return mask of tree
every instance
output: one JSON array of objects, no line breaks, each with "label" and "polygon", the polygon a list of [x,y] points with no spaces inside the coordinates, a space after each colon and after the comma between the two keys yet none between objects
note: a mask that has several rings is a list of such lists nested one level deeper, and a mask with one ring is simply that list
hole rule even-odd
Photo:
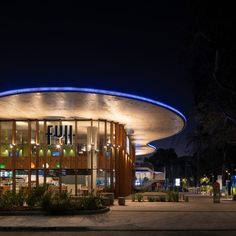
[{"label": "tree", "polygon": [[[194,96],[194,117],[196,124],[196,130],[190,135],[189,142],[192,146],[192,154],[196,157],[198,169],[198,180],[200,175],[199,170],[210,173],[221,174],[224,176],[225,170],[229,164],[229,150],[233,151],[233,147],[236,143],[236,85],[235,81],[236,73],[236,43],[234,21],[230,17],[222,16],[220,10],[213,7],[209,8],[201,6],[199,12],[197,19],[197,31],[194,37],[193,46],[191,50],[192,54],[192,64],[190,72],[190,76],[194,82],[194,86],[193,90]],[[213,19],[211,9],[218,16]]]},{"label": "tree", "polygon": [[165,149],[159,148],[153,155],[145,160],[146,162],[150,162],[154,167],[154,170],[160,170],[160,168],[165,168],[166,172],[166,176],[170,181],[170,183],[174,184],[174,180],[176,171],[175,164],[177,163],[178,157],[174,149],[173,148],[167,149]]}]

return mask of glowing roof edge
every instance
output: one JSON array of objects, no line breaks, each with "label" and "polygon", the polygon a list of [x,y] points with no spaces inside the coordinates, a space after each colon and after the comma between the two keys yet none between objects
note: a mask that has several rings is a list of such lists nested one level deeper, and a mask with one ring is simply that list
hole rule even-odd
[{"label": "glowing roof edge", "polygon": [[114,91],[103,90],[90,88],[67,87],[66,87],[40,87],[36,88],[28,88],[11,90],[0,92],[0,97],[10,96],[12,95],[37,92],[75,92],[90,93],[101,94],[106,95],[123,97],[137,100],[149,103],[160,106],[169,110],[177,114],[184,120],[184,124],[186,125],[187,120],[186,118],[181,112],[174,108],[168,105],[161,102],[157,101],[147,98],[144,97],[131,94],[118,92]]}]

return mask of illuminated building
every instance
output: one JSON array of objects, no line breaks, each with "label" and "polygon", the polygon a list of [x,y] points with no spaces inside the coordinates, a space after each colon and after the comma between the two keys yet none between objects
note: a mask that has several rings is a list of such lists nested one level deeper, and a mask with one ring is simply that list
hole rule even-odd
[{"label": "illuminated building", "polygon": [[156,150],[149,142],[170,136],[179,132],[184,128],[186,119],[179,111],[165,104],[149,99],[133,95],[101,90],[65,87],[61,88],[37,88],[13,90],[0,93],[0,170],[1,188],[6,189],[12,189],[17,191],[22,187],[31,188],[41,184],[48,184],[61,190],[66,189],[76,195],[87,191],[114,191],[116,196],[125,196],[130,194],[134,181],[134,174],[135,156],[147,154]]}]

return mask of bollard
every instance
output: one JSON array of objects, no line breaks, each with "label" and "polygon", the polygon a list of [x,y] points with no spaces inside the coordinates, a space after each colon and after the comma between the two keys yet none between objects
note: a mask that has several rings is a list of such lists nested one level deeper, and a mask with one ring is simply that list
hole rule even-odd
[{"label": "bollard", "polygon": [[220,185],[217,181],[213,183],[213,203],[220,203]]},{"label": "bollard", "polygon": [[119,205],[123,205],[124,207],[125,203],[125,197],[118,197],[118,203]]}]

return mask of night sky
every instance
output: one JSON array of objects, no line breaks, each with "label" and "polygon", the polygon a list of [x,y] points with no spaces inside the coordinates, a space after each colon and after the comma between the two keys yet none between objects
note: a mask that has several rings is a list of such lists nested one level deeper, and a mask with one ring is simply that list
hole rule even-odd
[{"label": "night sky", "polygon": [[178,153],[183,154],[185,143],[184,138],[188,131],[192,127],[190,115],[193,101],[192,94],[192,82],[188,77],[188,72],[185,55],[196,31],[196,7],[177,1],[165,1],[159,5],[151,4],[126,6],[122,5],[110,6],[95,5],[85,6],[50,4],[29,5],[25,6],[12,4],[1,4],[0,25],[0,91],[18,88],[52,86],[67,86],[97,88],[131,93],[160,101],[175,107],[186,115],[190,123],[184,133],[159,143],[163,147],[175,147]]}]

